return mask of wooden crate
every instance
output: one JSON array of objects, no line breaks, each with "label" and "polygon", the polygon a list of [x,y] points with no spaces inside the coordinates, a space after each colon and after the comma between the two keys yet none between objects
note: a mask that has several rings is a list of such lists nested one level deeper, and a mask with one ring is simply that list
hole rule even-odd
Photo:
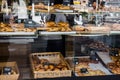
[{"label": "wooden crate", "polygon": [[[56,52],[45,52],[41,53],[34,53],[30,55],[30,60],[33,74],[34,78],[48,78],[61,77],[71,77],[71,71],[70,67],[61,54],[62,53]],[[61,62],[66,64],[68,68],[68,70],[60,71],[35,71],[35,67],[33,66],[36,64],[33,63],[32,56],[40,56],[38,57],[46,59],[53,63],[59,63],[61,60]]]},{"label": "wooden crate", "polygon": [[0,80],[18,80],[19,74],[19,72],[18,67],[16,62],[1,62],[0,64],[0,68],[7,67],[14,67],[15,69],[16,74],[12,75],[5,75],[1,74],[0,76]]}]

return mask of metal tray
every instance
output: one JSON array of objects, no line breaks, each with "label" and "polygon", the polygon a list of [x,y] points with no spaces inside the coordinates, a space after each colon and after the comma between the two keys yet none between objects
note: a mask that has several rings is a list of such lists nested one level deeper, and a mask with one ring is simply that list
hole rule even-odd
[{"label": "metal tray", "polygon": [[[104,72],[106,76],[107,75],[112,75],[111,71],[105,66],[104,66],[100,60],[99,61],[99,57],[98,59],[97,57],[98,61],[97,63],[91,63],[90,61],[89,66],[89,68],[93,70],[99,70]],[[75,76],[79,76],[75,71],[75,64],[76,66],[75,62],[75,58],[81,59],[79,58],[84,58],[89,59],[91,57],[89,56],[80,56],[82,57],[78,57],[72,58],[74,57],[67,57],[66,60],[69,64],[71,67],[71,68],[73,71],[75,75]],[[95,75],[93,76],[97,76],[99,75]]]}]

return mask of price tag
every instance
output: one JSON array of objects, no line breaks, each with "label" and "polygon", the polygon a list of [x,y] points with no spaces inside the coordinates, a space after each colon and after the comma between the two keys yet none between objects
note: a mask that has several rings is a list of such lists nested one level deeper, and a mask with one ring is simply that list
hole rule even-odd
[{"label": "price tag", "polygon": [[12,68],[10,67],[3,67],[3,74],[8,75],[10,75],[12,70]]},{"label": "price tag", "polygon": [[79,72],[84,73],[88,73],[88,72],[87,68],[83,68],[79,70],[81,71]]}]

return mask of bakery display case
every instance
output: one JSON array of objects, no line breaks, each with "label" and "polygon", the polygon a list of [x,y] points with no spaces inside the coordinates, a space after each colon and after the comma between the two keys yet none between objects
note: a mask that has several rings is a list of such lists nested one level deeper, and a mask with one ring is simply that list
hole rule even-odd
[{"label": "bakery display case", "polygon": [[[107,80],[120,80],[120,48],[119,44],[120,42],[119,13],[120,15],[119,8],[119,0],[115,3],[111,0],[95,0],[95,2],[90,0],[66,0],[62,1],[48,0],[21,0],[17,1],[9,0],[11,1],[5,0],[1,0],[0,5],[5,5],[6,7],[1,9],[0,16],[1,17],[0,22],[0,80],[5,80],[9,79],[16,80],[70,80],[102,80],[100,79]],[[12,10],[8,13],[8,7]]]}]

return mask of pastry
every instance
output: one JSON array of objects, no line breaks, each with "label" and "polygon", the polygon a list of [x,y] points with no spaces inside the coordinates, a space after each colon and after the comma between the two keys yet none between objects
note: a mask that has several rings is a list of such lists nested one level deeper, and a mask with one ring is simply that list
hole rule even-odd
[{"label": "pastry", "polygon": [[42,68],[40,69],[44,68],[43,64],[39,64],[34,67],[36,68]]},{"label": "pastry", "polygon": [[12,69],[11,74],[14,75],[17,73]]},{"label": "pastry", "polygon": [[74,29],[72,30],[79,31],[85,31],[85,28],[84,27],[76,26],[72,28]]},{"label": "pastry", "polygon": [[60,4],[56,4],[52,6],[56,9],[58,9],[63,6]]},{"label": "pastry", "polygon": [[47,70],[48,70],[49,66],[50,65],[44,65],[44,69]]},{"label": "pastry", "polygon": [[47,22],[46,23],[46,27],[55,27],[56,25],[56,23],[51,21]]},{"label": "pastry", "polygon": [[111,70],[114,74],[120,74],[120,61],[118,59],[117,61],[108,63],[107,65]]},{"label": "pastry", "polygon": [[47,69],[46,71],[53,71],[51,69]]},{"label": "pastry", "polygon": [[72,9],[68,6],[62,6],[60,7],[59,8],[59,9],[64,10],[68,10]]},{"label": "pastry", "polygon": [[54,65],[49,65],[49,69],[53,70],[55,68]]},{"label": "pastry", "polygon": [[64,67],[60,70],[66,71],[64,70],[68,70],[68,68],[67,67]]},{"label": "pastry", "polygon": [[40,69],[38,70],[39,72],[46,71],[44,69]]},{"label": "pastry", "polygon": [[60,69],[59,68],[55,68],[54,71],[60,71]]}]

